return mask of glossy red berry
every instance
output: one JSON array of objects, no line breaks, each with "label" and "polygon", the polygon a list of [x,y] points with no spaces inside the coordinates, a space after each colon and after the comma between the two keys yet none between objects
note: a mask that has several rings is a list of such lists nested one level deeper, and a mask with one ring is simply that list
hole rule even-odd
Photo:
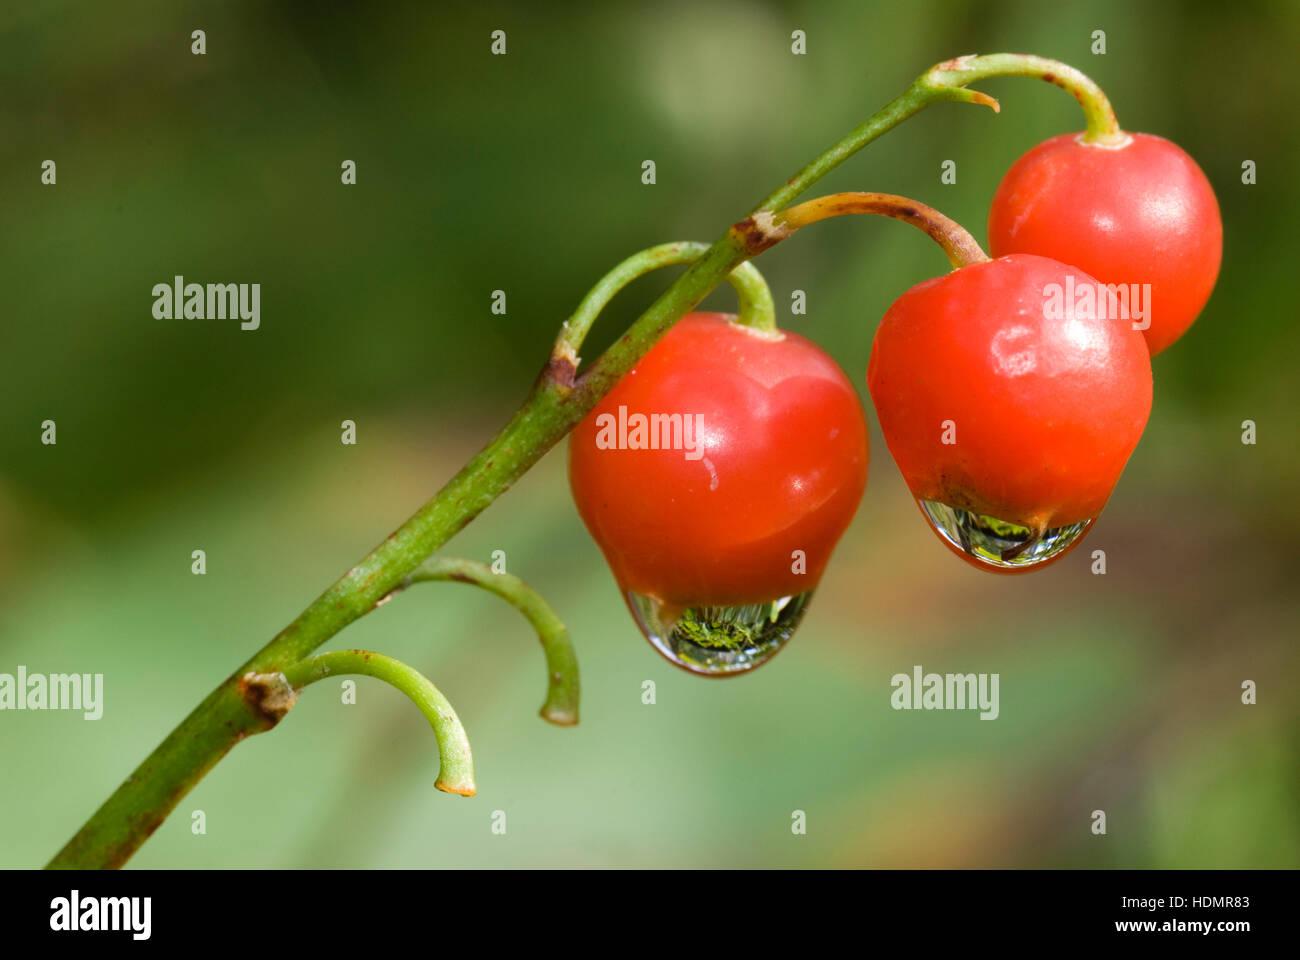
[{"label": "glossy red berry", "polygon": [[1021,572],[1058,558],[1079,541],[1104,506],[1147,421],[1153,396],[1149,355],[1141,334],[1111,320],[1063,316],[1055,288],[1092,282],[1076,268],[1038,256],[1014,255],[965,267],[911,288],[889,308],[875,335],[867,378],[884,436],[910,490],[943,542],[974,565],[999,572]]},{"label": "glossy red berry", "polygon": [[1131,133],[1118,147],[1087,143],[1077,133],[1047,139],[1020,158],[1006,174],[994,198],[989,217],[990,250],[995,257],[1016,253],[1039,254],[1072,265],[1104,283],[1120,285],[1140,296],[1149,289],[1150,299],[1142,304],[1147,316],[1133,321],[1150,325],[1144,332],[1152,357],[1179,338],[1203,310],[1217,278],[1222,253],[1222,226],[1218,204],[1210,183],[1193,159],[1176,145],[1158,136]]},{"label": "glossy red berry", "polygon": [[795,333],[761,333],[716,314],[692,314],[680,320],[574,430],[570,443],[570,480],[580,514],[607,560],[642,631],[666,658],[690,671],[715,675],[741,672],[763,662],[785,643],[797,624],[835,546],[855,512],[866,484],[868,441],[860,399],[844,373],[824,351]]}]

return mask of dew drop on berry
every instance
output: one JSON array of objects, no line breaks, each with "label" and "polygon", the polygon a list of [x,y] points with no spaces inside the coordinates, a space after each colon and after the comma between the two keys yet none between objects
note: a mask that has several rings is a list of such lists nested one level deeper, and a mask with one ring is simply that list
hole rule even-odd
[{"label": "dew drop on berry", "polygon": [[918,500],[923,512],[932,526],[941,537],[979,563],[994,570],[1027,569],[1055,558],[1076,543],[1090,528],[1096,518],[1048,529],[1036,539],[1032,530],[1020,525],[961,509],[936,501]]},{"label": "dew drop on berry", "polygon": [[766,662],[785,645],[801,621],[812,595],[811,591],[766,602],[729,606],[696,606],[684,609],[668,607],[655,598],[627,591],[629,606],[640,629],[652,645],[671,662],[694,673],[711,676],[728,676],[746,672]]}]

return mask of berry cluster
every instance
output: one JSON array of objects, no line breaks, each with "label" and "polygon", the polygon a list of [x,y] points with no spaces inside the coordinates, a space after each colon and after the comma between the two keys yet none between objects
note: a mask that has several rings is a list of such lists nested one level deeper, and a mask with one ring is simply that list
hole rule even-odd
[{"label": "berry cluster", "polygon": [[[1027,152],[1005,175],[988,216],[992,260],[960,227],[920,203],[878,194],[843,194],[806,203],[768,218],[754,253],[806,224],[841,213],[882,213],[920,225],[945,247],[956,269],[905,291],[887,311],[874,338],[866,379],[887,445],[926,519],[947,546],[978,568],[1001,573],[1025,573],[1058,559],[1079,542],[1101,512],[1146,424],[1152,403],[1151,358],[1181,336],[1203,308],[1217,280],[1223,232],[1213,188],[1195,162],[1172,142],[1154,136],[1121,132],[1102,96],[1111,126],[1050,139]],[[642,632],[668,660],[695,673],[720,677],[744,672],[768,660],[791,636],[866,487],[868,434],[856,391],[832,358],[795,333],[755,329],[718,314],[691,314],[672,327],[573,432],[570,449],[570,482],[581,517],[604,553]]]}]

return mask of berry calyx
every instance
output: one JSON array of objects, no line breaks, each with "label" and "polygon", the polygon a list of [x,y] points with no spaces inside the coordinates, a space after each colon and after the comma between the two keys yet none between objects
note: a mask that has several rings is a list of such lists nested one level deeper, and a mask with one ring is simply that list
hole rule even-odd
[{"label": "berry calyx", "polygon": [[657,650],[678,666],[705,675],[730,675],[754,668],[781,648],[792,633],[865,489],[868,460],[867,431],[858,395],[840,367],[815,344],[791,332],[768,333],[737,325],[726,315],[696,313],[680,319],[574,430],[569,447],[570,482],[579,513],[604,555],[640,627]]}]

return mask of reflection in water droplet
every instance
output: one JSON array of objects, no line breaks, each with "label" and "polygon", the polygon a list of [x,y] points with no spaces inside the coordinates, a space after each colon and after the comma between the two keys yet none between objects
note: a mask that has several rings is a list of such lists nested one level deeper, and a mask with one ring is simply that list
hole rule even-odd
[{"label": "reflection in water droplet", "polygon": [[935,530],[948,542],[982,564],[998,569],[1026,569],[1057,557],[1079,540],[1091,526],[1095,518],[1049,529],[1037,536],[1030,528],[952,507],[941,502],[920,500],[919,504]]},{"label": "reflection in water droplet", "polygon": [[770,602],[729,606],[698,606],[685,609],[667,607],[654,598],[629,591],[627,595],[630,607],[640,628],[654,647],[676,665],[698,674],[722,677],[746,672],[765,662],[784,646],[802,619],[812,593],[784,597]]}]

